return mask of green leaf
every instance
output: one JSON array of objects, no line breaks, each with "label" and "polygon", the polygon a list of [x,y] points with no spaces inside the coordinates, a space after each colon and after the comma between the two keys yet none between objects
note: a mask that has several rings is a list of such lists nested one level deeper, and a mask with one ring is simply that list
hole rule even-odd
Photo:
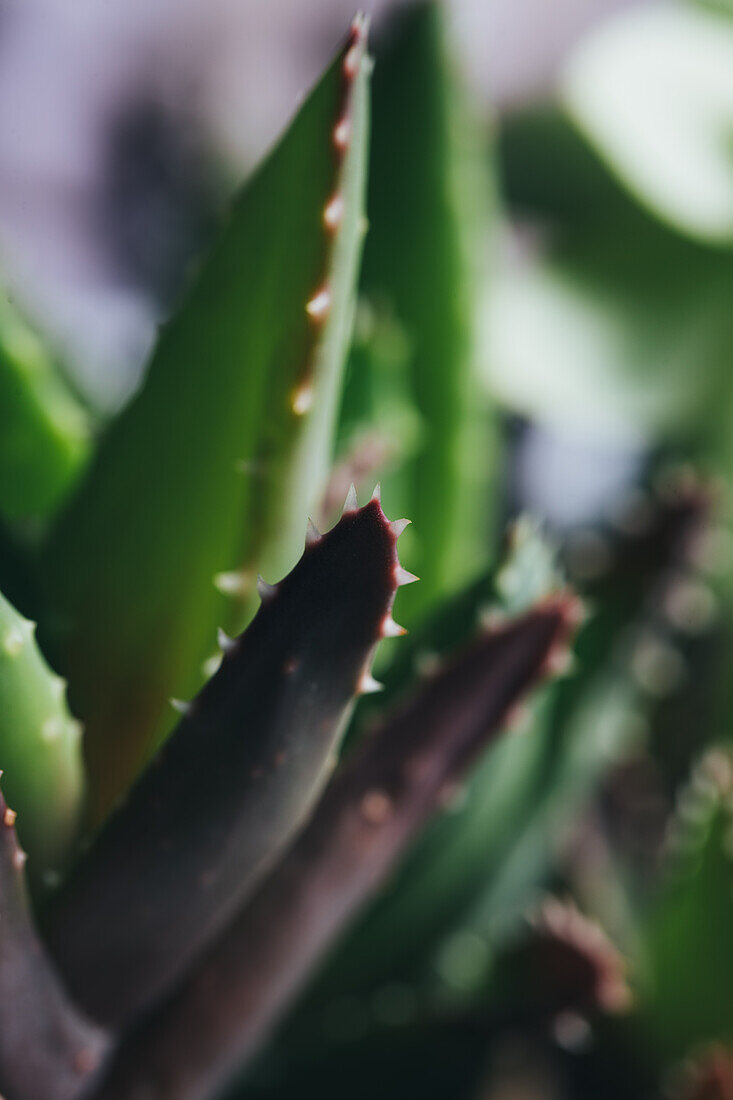
[{"label": "green leaf", "polygon": [[699,431],[714,392],[729,373],[733,323],[730,302],[733,291],[733,261],[729,255],[689,244],[640,217],[591,232],[576,232],[564,237],[549,255],[531,258],[505,270],[490,294],[484,314],[485,361],[491,365],[489,384],[510,407],[586,438],[599,438],[634,446],[649,440],[686,440]]},{"label": "green leaf", "polygon": [[65,385],[41,344],[11,306],[6,296],[0,294],[0,510],[6,518],[46,517],[58,507],[80,474],[89,453],[90,433],[85,413]]},{"label": "green leaf", "polygon": [[733,24],[727,16],[678,1],[626,10],[602,24],[571,55],[560,77],[560,99],[580,130],[621,181],[652,214],[687,236],[722,245],[733,245],[733,161],[730,136],[733,131]]},{"label": "green leaf", "polygon": [[345,355],[348,346],[362,238],[368,119],[368,68],[364,24],[357,22],[345,47],[303,105],[285,136],[237,198],[181,307],[162,331],[141,392],[107,433],[84,487],[51,536],[43,562],[54,612],[55,643],[74,686],[74,702],[87,725],[94,817],[99,817],[126,786],[169,727],[168,696],[189,697],[203,681],[202,663],[214,652],[217,626],[237,632],[256,606],[256,576],[277,580],[298,560],[307,518],[324,487]]},{"label": "green leaf", "polygon": [[373,158],[368,204],[371,230],[365,250],[363,287],[369,299],[387,309],[404,330],[409,351],[411,401],[420,419],[421,434],[416,454],[394,482],[385,477],[384,492],[388,508],[411,516],[414,527],[410,556],[423,583],[400,599],[400,613],[407,621],[445,594],[457,591],[471,575],[486,567],[490,533],[493,420],[475,384],[473,328],[477,268],[485,245],[491,189],[485,176],[483,144],[468,115],[447,58],[441,11],[436,3],[419,3],[401,13],[375,68]]},{"label": "green leaf", "polygon": [[46,871],[60,869],[76,832],[83,794],[84,781],[80,749],[80,727],[67,710],[64,681],[48,667],[36,643],[33,623],[23,617],[0,595],[0,767],[5,773],[4,784],[13,807],[19,812],[20,839],[30,855],[29,869],[35,881]]}]

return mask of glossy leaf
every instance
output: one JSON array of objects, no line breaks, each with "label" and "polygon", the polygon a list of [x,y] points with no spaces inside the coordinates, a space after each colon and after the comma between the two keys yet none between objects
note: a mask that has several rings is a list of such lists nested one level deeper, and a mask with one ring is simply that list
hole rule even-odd
[{"label": "glossy leaf", "polygon": [[272,581],[292,567],[300,551],[306,521],[324,487],[343,364],[348,344],[362,235],[368,119],[365,27],[358,21],[347,44],[298,113],[287,133],[236,199],[179,310],[162,330],[142,390],[109,430],[83,488],[54,531],[43,561],[52,605],[49,633],[74,685],[73,702],[85,720],[94,817],[99,818],[126,787],[170,727],[168,696],[187,697],[204,681],[203,663],[215,650],[216,627],[239,631],[255,609],[257,573]]}]

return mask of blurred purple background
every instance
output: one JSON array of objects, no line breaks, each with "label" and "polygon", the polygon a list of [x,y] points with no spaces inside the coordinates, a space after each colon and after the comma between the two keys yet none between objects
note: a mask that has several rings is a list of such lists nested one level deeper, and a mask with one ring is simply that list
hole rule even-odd
[{"label": "blurred purple background", "polygon": [[[352,18],[355,0],[259,0],[125,0],[124,4],[90,0],[6,0],[0,6],[0,254],[4,277],[23,306],[54,340],[79,386],[101,406],[112,408],[126,397],[138,376],[158,318],[176,289],[182,268],[205,230],[213,200],[256,161],[289,118],[300,96],[323,67]],[[573,41],[610,10],[634,0],[452,0],[450,6],[456,50],[487,114],[539,96],[551,86],[558,63]],[[375,0],[366,6],[378,22],[391,5],[390,0]]]}]

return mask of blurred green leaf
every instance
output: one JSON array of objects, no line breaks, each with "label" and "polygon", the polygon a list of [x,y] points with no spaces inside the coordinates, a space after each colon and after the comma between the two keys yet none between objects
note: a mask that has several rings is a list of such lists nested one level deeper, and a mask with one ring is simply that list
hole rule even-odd
[{"label": "blurred green leaf", "polygon": [[204,680],[203,662],[213,654],[217,625],[235,633],[256,607],[256,574],[274,582],[288,571],[302,550],[308,515],[320,498],[331,457],[332,434],[354,306],[354,291],[362,242],[368,118],[368,67],[361,34],[355,35],[354,79],[345,77],[343,50],[299,111],[288,132],[237,198],[178,312],[162,330],[141,392],[110,428],[83,488],[52,534],[43,562],[53,611],[54,643],[73,682],[74,707],[85,718],[94,815],[107,810],[174,722],[168,696],[188,698]]},{"label": "blurred green leaf", "polygon": [[363,288],[370,299],[388,309],[404,330],[409,350],[410,396],[422,428],[416,455],[396,480],[385,479],[384,498],[388,512],[405,514],[413,521],[412,544],[404,550],[422,582],[400,596],[397,613],[407,622],[485,567],[489,553],[493,451],[492,414],[477,388],[474,369],[475,290],[487,238],[491,186],[485,172],[481,137],[468,112],[447,57],[443,16],[437,3],[420,3],[404,10],[387,33],[375,67],[373,155],[368,207],[371,229],[365,250]]},{"label": "blurred green leaf", "polygon": [[577,126],[621,180],[651,213],[687,236],[714,243],[733,245],[733,23],[723,14],[677,1],[632,8],[609,19],[584,39],[568,59],[560,78],[560,98]]},{"label": "blurred green leaf", "polygon": [[510,407],[588,439],[602,437],[631,445],[667,440],[688,441],[701,430],[713,396],[730,374],[733,351],[733,257],[688,243],[641,217],[610,228],[568,234],[545,256],[528,256],[505,269],[488,293],[484,337],[492,385]]},{"label": "blurred green leaf", "polygon": [[0,510],[9,520],[27,517],[44,518],[57,509],[79,476],[89,453],[90,429],[85,413],[65,384],[37,338],[20,318],[5,296],[0,295]]}]

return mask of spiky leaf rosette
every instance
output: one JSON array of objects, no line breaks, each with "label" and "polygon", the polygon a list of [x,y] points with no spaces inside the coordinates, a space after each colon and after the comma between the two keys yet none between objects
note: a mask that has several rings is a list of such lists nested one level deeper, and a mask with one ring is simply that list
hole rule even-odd
[{"label": "spiky leaf rosette", "polygon": [[0,1091],[11,1100],[71,1100],[97,1065],[104,1046],[103,1034],[82,1018],[67,1000],[34,929],[27,899],[24,874],[25,854],[19,846],[15,834],[16,813],[8,807],[0,792]]},{"label": "spiky leaf rosette", "polygon": [[413,579],[397,562],[396,539],[403,525],[388,522],[376,497],[360,510],[351,494],[340,522],[321,538],[313,533],[297,567],[275,587],[262,585],[262,606],[249,628],[235,642],[228,642],[221,668],[187,708],[182,721],[120,810],[116,812],[60,892],[48,917],[49,940],[72,990],[91,1015],[109,1022],[127,1020],[168,986],[229,916],[303,820],[330,772],[342,725],[354,697],[373,686],[369,669],[373,650],[381,637],[399,630],[390,617],[396,586]]},{"label": "spiky leaf rosette", "polygon": [[222,938],[215,944],[189,982],[123,1049],[95,1100],[127,1100],[148,1094],[165,1096],[169,1100],[202,1100],[214,1093],[266,1035],[336,934],[383,880],[412,837],[439,804],[446,788],[460,777],[489,739],[498,733],[516,701],[554,664],[557,651],[565,649],[577,618],[576,600],[566,594],[542,603],[522,617],[482,633],[393,711],[339,770],[305,830]]},{"label": "spiky leaf rosette", "polygon": [[84,784],[80,747],[80,726],[70,715],[65,700],[66,685],[47,665],[37,645],[34,634],[35,624],[21,616],[0,593],[0,767],[5,769],[8,795],[20,814],[21,839],[31,858],[29,866],[35,880],[45,871],[57,869],[66,857],[77,827]]},{"label": "spiky leaf rosette", "polygon": [[273,581],[296,562],[308,514],[313,514],[326,477],[342,370],[351,327],[354,293],[364,228],[363,201],[367,159],[368,79],[364,22],[358,20],[345,47],[298,112],[288,132],[240,194],[177,313],[162,330],[142,390],[105,436],[87,481],[49,540],[44,565],[53,612],[54,640],[74,687],[73,703],[86,724],[93,817],[98,820],[126,788],[170,727],[168,697],[191,695],[203,682],[202,664],[213,653],[217,625],[238,633],[255,610],[257,573]]}]

